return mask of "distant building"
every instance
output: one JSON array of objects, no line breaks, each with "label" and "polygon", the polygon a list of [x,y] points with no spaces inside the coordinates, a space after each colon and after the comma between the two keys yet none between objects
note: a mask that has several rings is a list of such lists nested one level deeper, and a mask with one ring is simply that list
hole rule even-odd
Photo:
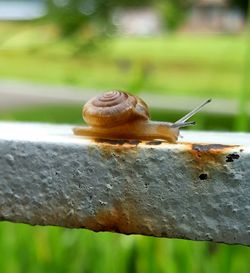
[{"label": "distant building", "polygon": [[45,1],[41,0],[19,0],[21,1],[15,0],[0,0],[0,20],[3,21],[16,21],[31,20],[36,19],[42,17],[47,14],[47,5]]},{"label": "distant building", "polygon": [[245,23],[244,16],[239,10],[235,9],[229,9],[227,0],[198,0],[193,6],[190,11],[187,22],[183,27],[183,31],[194,32],[223,32],[236,33],[242,31],[244,27]]},{"label": "distant building", "polygon": [[154,10],[150,8],[138,8],[136,9],[119,9],[114,12],[113,17],[113,22],[116,26],[118,31],[120,34],[131,35],[144,36],[151,35],[155,35],[160,33],[162,29],[161,26],[161,22],[159,14]]}]

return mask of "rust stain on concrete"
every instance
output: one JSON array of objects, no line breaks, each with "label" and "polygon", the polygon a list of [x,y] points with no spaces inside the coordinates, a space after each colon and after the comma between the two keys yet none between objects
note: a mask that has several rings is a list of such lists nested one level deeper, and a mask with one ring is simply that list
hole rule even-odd
[{"label": "rust stain on concrete", "polygon": [[100,139],[94,139],[93,142],[97,147],[99,147],[101,152],[104,157],[116,154],[117,155],[128,155],[128,154],[132,155],[136,153],[137,151],[137,146],[142,142],[138,140],[120,140]]},{"label": "rust stain on concrete", "polygon": [[225,164],[230,161],[239,158],[238,152],[240,145],[234,145],[212,144],[188,143],[183,143],[187,147],[186,151],[188,155],[193,161],[193,165],[194,175],[197,180],[197,176],[201,180],[206,180],[210,178],[210,174],[209,170],[214,168],[222,170],[226,170]]},{"label": "rust stain on concrete", "polygon": [[232,145],[212,144],[206,144],[188,143],[183,144],[186,145],[187,149],[186,150],[188,154],[192,155],[198,165],[201,165],[209,163],[218,164],[224,164],[225,160],[225,156],[230,153],[232,153],[233,149],[237,149],[240,147],[237,145]]},{"label": "rust stain on concrete", "polygon": [[84,223],[85,227],[95,231],[110,231],[122,233],[129,234],[141,231],[139,227],[143,217],[140,214],[138,210],[138,204],[133,204],[133,202],[126,202],[125,199],[122,203],[117,201],[112,205],[102,209],[95,214],[94,216],[90,216],[84,219]]}]

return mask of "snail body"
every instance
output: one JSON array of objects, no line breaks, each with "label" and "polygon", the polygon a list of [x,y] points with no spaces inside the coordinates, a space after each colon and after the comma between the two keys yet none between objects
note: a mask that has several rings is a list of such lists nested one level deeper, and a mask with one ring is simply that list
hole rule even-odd
[{"label": "snail body", "polygon": [[92,138],[117,139],[128,139],[149,140],[162,139],[175,144],[179,135],[179,128],[186,126],[195,124],[187,120],[201,109],[206,104],[212,100],[208,100],[198,107],[174,123],[168,122],[151,121],[149,111],[147,104],[139,97],[131,95],[128,93],[114,90],[93,98],[84,105],[82,112],[83,118],[90,127],[77,127],[73,129],[75,135],[86,136]]}]

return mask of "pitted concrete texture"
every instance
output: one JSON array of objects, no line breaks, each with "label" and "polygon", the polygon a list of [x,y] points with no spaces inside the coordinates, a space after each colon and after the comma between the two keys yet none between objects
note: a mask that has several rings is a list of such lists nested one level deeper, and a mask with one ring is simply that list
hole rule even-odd
[{"label": "pitted concrete texture", "polygon": [[72,132],[72,126],[53,125],[43,124],[7,123],[1,122],[0,127],[0,219],[34,225],[55,225],[72,228],[86,228],[96,231],[112,231],[127,234],[140,234],[167,237],[184,238],[194,240],[207,240],[232,244],[250,245],[250,134],[182,131],[183,137],[177,145],[158,141],[151,142],[90,140],[74,136]]}]

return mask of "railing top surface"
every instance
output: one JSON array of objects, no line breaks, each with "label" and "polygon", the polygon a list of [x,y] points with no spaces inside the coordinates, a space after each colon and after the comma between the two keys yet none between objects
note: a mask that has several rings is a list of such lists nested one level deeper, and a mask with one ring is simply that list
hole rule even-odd
[{"label": "railing top surface", "polygon": [[[39,123],[7,122],[0,122],[0,139],[5,140],[27,141],[42,142],[59,142],[73,143],[81,145],[92,143],[88,138],[74,136],[72,130],[74,126],[70,125],[63,125],[43,123]],[[165,141],[162,146],[174,147],[179,144],[194,143],[223,144],[221,145],[239,145],[250,146],[250,133],[245,133],[241,132],[237,133],[228,132],[208,131],[201,131],[185,130],[185,129],[181,131],[179,139],[178,144],[167,144]]]}]

